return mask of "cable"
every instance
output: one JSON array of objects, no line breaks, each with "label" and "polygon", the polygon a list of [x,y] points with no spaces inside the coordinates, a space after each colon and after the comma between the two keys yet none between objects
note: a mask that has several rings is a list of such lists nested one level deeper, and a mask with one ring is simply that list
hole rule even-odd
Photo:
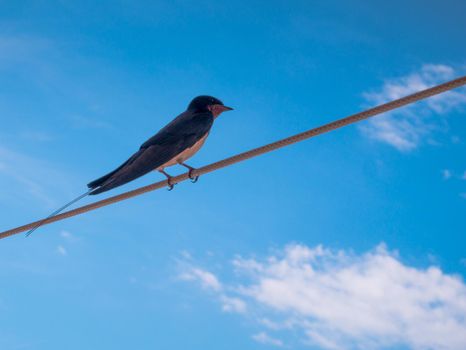
[{"label": "cable", "polygon": [[[466,76],[464,76],[447,82],[412,94],[401,98],[349,116],[321,126],[295,135],[233,156],[205,166],[197,169],[192,172],[192,176],[199,176],[257,156],[307,139],[369,118],[407,105],[415,102],[462,86],[466,84]],[[118,202],[152,191],[168,186],[167,180],[165,180],[130,191],[68,211],[52,217],[40,220],[5,231],[0,233],[0,239],[32,229],[39,224],[44,225],[78,215]],[[171,179],[172,184],[181,183],[189,178],[188,171]]]}]

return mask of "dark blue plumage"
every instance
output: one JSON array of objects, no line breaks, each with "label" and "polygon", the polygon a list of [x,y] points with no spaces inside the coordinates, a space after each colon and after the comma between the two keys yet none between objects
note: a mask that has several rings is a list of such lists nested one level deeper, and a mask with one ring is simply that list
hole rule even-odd
[{"label": "dark blue plumage", "polygon": [[221,101],[211,96],[199,96],[191,101],[186,111],[181,114],[152,137],[141,145],[140,149],[118,168],[106,175],[89,183],[88,187],[93,190],[90,194],[95,195],[109,190],[127,183],[154,170],[158,169],[175,158],[184,151],[192,147],[199,141],[206,137],[212,126],[216,112],[211,106],[223,106],[222,111],[232,108],[225,107]]},{"label": "dark blue plumage", "polygon": [[91,189],[96,188],[91,194],[98,194],[129,182],[158,168],[169,161],[204,137],[210,130],[212,126],[214,118],[211,112],[196,113],[188,110],[184,112],[162,129],[155,135],[141,145],[140,149],[118,168],[110,173],[88,184]]}]

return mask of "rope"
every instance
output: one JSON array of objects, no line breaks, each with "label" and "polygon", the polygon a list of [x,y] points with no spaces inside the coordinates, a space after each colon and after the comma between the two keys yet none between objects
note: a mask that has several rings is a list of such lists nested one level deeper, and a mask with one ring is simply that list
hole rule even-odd
[{"label": "rope", "polygon": [[[192,172],[192,176],[199,176],[231,165],[278,149],[343,127],[407,105],[415,102],[462,86],[466,84],[466,75],[454,80],[417,92],[407,96],[352,115],[298,134],[239,154],[216,162],[197,169]],[[43,225],[48,224],[78,215],[152,191],[168,186],[167,180],[165,180],[130,191],[71,210],[49,218],[40,220],[21,226],[0,233],[0,239],[29,230],[40,223]],[[176,184],[189,179],[188,171],[171,179],[172,184]]]}]

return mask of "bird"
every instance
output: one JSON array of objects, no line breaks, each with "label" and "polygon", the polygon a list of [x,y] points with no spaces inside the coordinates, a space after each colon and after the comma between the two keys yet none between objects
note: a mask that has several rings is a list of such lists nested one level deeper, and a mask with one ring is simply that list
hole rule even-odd
[{"label": "bird", "polygon": [[224,105],[222,101],[212,96],[198,96],[191,101],[186,110],[140,146],[139,150],[120,166],[111,172],[91,182],[87,185],[92,191],[88,194],[95,195],[104,192],[127,183],[154,170],[158,171],[167,177],[169,187],[173,188],[171,177],[164,169],[170,166],[178,164],[188,168],[190,177],[194,168],[184,162],[194,155],[202,147],[208,136],[214,120],[222,113],[233,109]]},{"label": "bird", "polygon": [[128,183],[152,171],[157,171],[166,176],[169,190],[173,189],[172,177],[164,169],[177,164],[189,169],[188,176],[194,183],[199,178],[193,176],[194,168],[184,162],[197,153],[204,144],[209,134],[215,120],[221,113],[234,109],[225,105],[222,101],[212,96],[202,95],[194,98],[189,104],[186,110],[179,115],[140,146],[139,150],[132,155],[121,165],[107,174],[87,184],[88,191],[74,199],[55,211],[25,234],[27,236],[40,227],[45,220],[59,213],[79,200],[89,195],[97,195]]}]

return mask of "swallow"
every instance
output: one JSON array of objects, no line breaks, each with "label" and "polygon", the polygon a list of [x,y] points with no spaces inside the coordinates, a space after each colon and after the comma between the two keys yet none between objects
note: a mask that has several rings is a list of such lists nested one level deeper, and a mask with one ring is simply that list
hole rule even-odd
[{"label": "swallow", "polygon": [[188,168],[190,179],[195,180],[191,175],[194,168],[184,162],[196,154],[206,141],[214,121],[222,113],[233,109],[224,105],[219,99],[209,96],[198,96],[192,100],[187,109],[152,137],[142,144],[137,152],[115,170],[89,183],[88,188],[92,191],[88,194],[95,195],[104,192],[127,183],[148,173],[155,170],[167,176],[169,187],[172,188],[171,177],[164,168],[178,164]]},{"label": "swallow", "polygon": [[[190,178],[194,183],[198,177],[193,177],[192,173],[195,169],[184,162],[197,153],[204,144],[215,120],[222,112],[233,110],[233,108],[225,106],[221,100],[211,96],[198,96],[189,103],[187,109],[140,146],[139,150],[116,169],[97,179],[87,184],[88,191],[49,215],[45,220],[57,214],[79,200],[89,195],[96,195],[126,184],[152,171],[157,171],[166,176],[170,191],[173,187],[172,178],[164,169],[174,165],[181,165],[188,169]],[[42,221],[25,235],[27,236],[42,225]]]}]

